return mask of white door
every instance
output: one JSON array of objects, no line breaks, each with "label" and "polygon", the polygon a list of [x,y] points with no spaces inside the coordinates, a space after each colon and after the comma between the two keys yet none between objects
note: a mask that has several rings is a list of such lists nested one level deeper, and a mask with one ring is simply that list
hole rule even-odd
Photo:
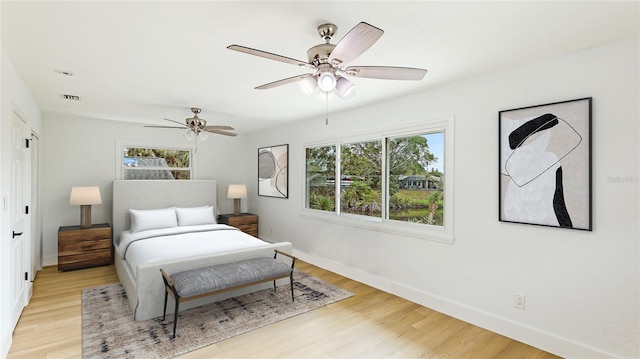
[{"label": "white door", "polygon": [[12,147],[11,181],[10,206],[11,239],[10,246],[10,287],[9,294],[11,309],[11,327],[14,328],[24,307],[28,302],[31,289],[31,275],[29,275],[31,258],[30,231],[30,223],[27,209],[31,189],[30,178],[29,153],[28,144],[30,137],[30,132],[26,122],[14,111],[13,118],[11,142]]}]

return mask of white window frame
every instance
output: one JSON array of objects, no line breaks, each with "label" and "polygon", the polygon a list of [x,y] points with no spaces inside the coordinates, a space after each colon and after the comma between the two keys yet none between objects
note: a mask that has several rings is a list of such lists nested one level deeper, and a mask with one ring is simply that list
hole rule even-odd
[{"label": "white window frame", "polygon": [[[115,179],[120,180],[124,178],[124,148],[147,148],[171,150],[188,151],[190,152],[190,167],[179,169],[182,170],[190,170],[190,181],[198,178],[196,173],[197,165],[197,153],[194,145],[179,143],[162,142],[125,139],[117,139],[115,148],[116,152],[115,175]],[[147,169],[155,169],[152,167],[148,167]]]},{"label": "white window frame", "polygon": [[[367,133],[323,140],[310,141],[303,144],[303,151],[310,147],[314,147],[334,145],[339,146],[348,143],[378,140],[382,141],[382,166],[384,174],[382,180],[382,211],[381,218],[358,215],[340,213],[340,200],[339,181],[336,181],[336,210],[332,212],[306,208],[306,166],[302,166],[302,186],[305,190],[301,203],[301,215],[309,219],[345,225],[353,227],[378,231],[447,243],[453,243],[454,239],[453,230],[454,226],[453,219],[454,191],[453,187],[454,171],[454,116],[452,115],[417,124]],[[445,186],[444,201],[445,205],[443,214],[444,226],[437,226],[386,219],[388,202],[386,141],[387,137],[401,137],[436,132],[444,132],[444,160]],[[341,151],[337,150],[336,157],[336,163],[340,164],[340,155]],[[339,164],[336,169],[336,178],[340,178],[340,166]]]}]

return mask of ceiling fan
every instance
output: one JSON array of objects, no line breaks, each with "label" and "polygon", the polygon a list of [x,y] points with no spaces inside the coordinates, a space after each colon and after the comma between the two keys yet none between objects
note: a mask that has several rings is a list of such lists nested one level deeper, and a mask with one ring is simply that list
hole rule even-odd
[{"label": "ceiling fan", "polygon": [[155,126],[149,125],[144,127],[161,128],[188,129],[184,136],[188,139],[198,138],[202,141],[207,139],[206,132],[228,136],[237,136],[237,134],[229,131],[235,130],[234,127],[217,125],[211,126],[207,126],[207,121],[198,117],[198,115],[201,111],[201,109],[195,107],[190,109],[194,113],[193,117],[186,118],[184,123],[165,118],[163,119],[177,124],[181,126]]},{"label": "ceiling fan", "polygon": [[267,89],[291,83],[298,82],[307,94],[311,94],[317,86],[322,91],[328,93],[335,91],[340,97],[345,97],[350,94],[354,85],[344,77],[349,76],[378,79],[403,80],[422,80],[428,70],[417,68],[378,66],[344,66],[362,54],[368,49],[381,37],[384,31],[365,22],[361,22],[353,28],[336,44],[331,44],[330,42],[337,30],[337,26],[329,23],[320,25],[317,30],[319,34],[326,42],[312,47],[307,52],[308,62],[303,61],[239,45],[231,45],[226,48],[233,50],[273,60],[291,64],[315,70],[313,73],[305,74],[279,80],[256,87],[256,89]]}]

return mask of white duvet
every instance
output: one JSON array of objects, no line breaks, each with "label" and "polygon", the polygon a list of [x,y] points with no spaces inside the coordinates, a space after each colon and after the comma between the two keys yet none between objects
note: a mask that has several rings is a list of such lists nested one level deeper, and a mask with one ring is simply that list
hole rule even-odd
[{"label": "white duvet", "polygon": [[116,248],[118,254],[125,260],[136,275],[138,266],[144,264],[226,252],[250,248],[257,248],[269,246],[269,243],[247,234],[234,227],[222,224],[205,225],[167,228],[133,233],[126,231],[122,232],[117,241]]}]

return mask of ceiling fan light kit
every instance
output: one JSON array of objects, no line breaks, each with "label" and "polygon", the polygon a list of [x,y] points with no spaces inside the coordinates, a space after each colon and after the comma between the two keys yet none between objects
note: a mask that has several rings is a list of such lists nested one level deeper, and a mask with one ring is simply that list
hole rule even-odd
[{"label": "ceiling fan light kit", "polygon": [[349,76],[377,79],[406,80],[422,80],[428,70],[417,68],[378,66],[362,66],[342,67],[369,49],[383,34],[383,30],[362,21],[353,28],[336,44],[331,44],[330,41],[337,31],[337,26],[329,23],[318,26],[318,33],[325,43],[311,47],[307,52],[307,62],[239,45],[229,45],[228,49],[244,53],[315,70],[313,74],[305,74],[279,80],[256,87],[256,89],[268,89],[298,81],[304,93],[312,94],[316,86],[327,94],[335,90],[342,99],[353,94],[353,89],[355,85],[344,77]]}]

